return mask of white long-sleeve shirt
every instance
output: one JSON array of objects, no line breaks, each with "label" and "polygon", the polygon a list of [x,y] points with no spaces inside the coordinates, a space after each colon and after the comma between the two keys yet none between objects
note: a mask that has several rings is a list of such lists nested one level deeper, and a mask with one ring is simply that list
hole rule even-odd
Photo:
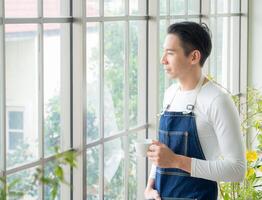
[{"label": "white long-sleeve shirt", "polygon": [[[195,108],[194,112],[196,116],[196,124],[199,138],[206,160],[203,160],[192,158],[191,171],[191,176],[215,181],[234,182],[238,182],[242,181],[245,175],[246,166],[245,151],[242,135],[240,131],[240,125],[238,112],[229,95],[223,92],[223,90],[210,81],[203,85],[197,97]],[[175,97],[170,106],[168,111],[185,111],[187,103],[192,105],[197,92],[196,89],[188,91],[181,91],[177,89],[177,85],[173,84],[166,90],[164,98],[164,108],[170,103],[175,93],[176,93]],[[156,172],[156,167],[152,165],[150,176],[154,180]]]}]

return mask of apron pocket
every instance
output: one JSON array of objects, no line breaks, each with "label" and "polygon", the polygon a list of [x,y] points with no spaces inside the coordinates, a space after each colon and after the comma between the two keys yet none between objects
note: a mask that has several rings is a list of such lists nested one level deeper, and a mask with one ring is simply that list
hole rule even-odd
[{"label": "apron pocket", "polygon": [[168,131],[165,135],[165,139],[167,143],[166,145],[171,149],[172,149],[174,153],[181,155],[187,156],[188,152],[188,137],[189,135],[187,131]]}]

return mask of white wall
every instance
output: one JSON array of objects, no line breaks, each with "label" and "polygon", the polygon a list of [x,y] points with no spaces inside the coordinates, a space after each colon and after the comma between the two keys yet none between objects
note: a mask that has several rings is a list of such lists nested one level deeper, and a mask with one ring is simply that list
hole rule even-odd
[{"label": "white wall", "polygon": [[252,0],[250,1],[249,2],[249,48],[248,55],[249,53],[248,64],[248,84],[249,86],[253,86],[260,89],[262,91],[262,58],[261,60],[262,54],[262,11],[261,13],[262,7],[262,1],[260,0]]}]

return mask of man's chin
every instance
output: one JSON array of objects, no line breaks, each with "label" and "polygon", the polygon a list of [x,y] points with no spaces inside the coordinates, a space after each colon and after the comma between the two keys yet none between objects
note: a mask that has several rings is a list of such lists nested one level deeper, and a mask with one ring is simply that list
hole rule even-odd
[{"label": "man's chin", "polygon": [[166,74],[169,80],[170,79],[176,79],[178,77],[176,75],[168,73],[166,73]]}]

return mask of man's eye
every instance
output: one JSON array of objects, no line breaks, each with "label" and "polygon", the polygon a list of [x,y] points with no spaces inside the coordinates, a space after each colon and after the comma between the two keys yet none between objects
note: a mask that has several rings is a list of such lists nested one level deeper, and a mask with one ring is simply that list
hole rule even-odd
[{"label": "man's eye", "polygon": [[173,55],[173,52],[167,52],[168,55]]}]

